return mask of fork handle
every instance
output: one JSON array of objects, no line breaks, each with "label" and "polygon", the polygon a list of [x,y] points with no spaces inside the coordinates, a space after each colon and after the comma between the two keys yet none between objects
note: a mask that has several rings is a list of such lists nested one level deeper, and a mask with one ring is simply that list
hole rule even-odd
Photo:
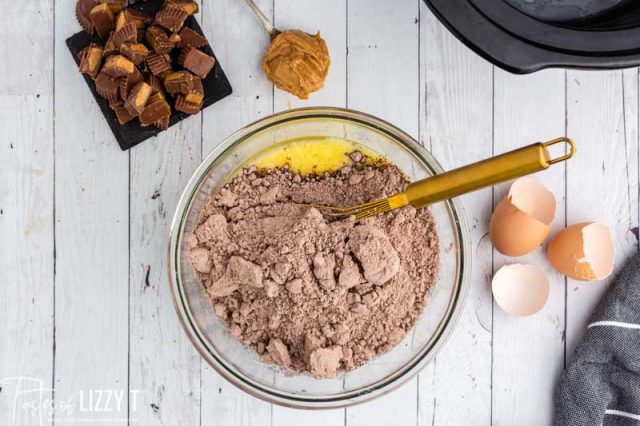
[{"label": "fork handle", "polygon": [[[405,191],[408,203],[417,208],[440,201],[471,192],[496,184],[543,170],[554,164],[571,158],[575,152],[575,145],[571,139],[562,137],[542,143],[537,143],[440,174],[410,184]],[[552,159],[547,147],[563,142],[569,147],[566,155]]]}]

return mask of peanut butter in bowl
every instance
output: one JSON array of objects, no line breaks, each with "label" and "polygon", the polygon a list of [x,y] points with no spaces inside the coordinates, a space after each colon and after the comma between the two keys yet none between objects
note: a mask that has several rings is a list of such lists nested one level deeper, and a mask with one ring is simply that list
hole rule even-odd
[{"label": "peanut butter in bowl", "polygon": [[319,32],[315,35],[311,35],[299,30],[287,30],[276,35],[262,60],[262,68],[267,78],[279,88],[295,95],[301,99],[308,99],[309,94],[322,88],[330,67],[330,57],[326,43],[320,36]]}]

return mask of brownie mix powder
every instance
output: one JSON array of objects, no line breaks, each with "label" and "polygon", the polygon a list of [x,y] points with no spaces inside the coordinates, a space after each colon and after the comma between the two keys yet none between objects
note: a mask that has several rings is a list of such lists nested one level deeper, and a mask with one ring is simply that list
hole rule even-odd
[{"label": "brownie mix powder", "polygon": [[409,207],[357,222],[352,218],[339,221],[328,221],[317,209],[299,205],[305,203],[341,206],[353,205],[394,194],[403,190],[407,182],[398,168],[389,164],[371,165],[361,153],[355,152],[350,155],[354,163],[332,174],[300,176],[284,168],[261,170],[248,167],[209,199],[195,232],[189,237],[189,258],[197,275],[212,301],[214,311],[228,326],[231,334],[256,351],[264,361],[298,372],[307,372],[318,378],[332,378],[339,371],[348,371],[389,350],[399,343],[421,314],[437,273],[439,247],[434,222],[429,210]]}]

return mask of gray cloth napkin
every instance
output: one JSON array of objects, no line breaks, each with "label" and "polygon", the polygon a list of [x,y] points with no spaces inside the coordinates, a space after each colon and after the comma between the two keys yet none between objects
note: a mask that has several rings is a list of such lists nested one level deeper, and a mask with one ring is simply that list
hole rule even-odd
[{"label": "gray cloth napkin", "polygon": [[573,355],[561,378],[555,397],[557,425],[602,426],[640,425],[640,254],[635,254],[619,274],[592,316],[586,334]]}]

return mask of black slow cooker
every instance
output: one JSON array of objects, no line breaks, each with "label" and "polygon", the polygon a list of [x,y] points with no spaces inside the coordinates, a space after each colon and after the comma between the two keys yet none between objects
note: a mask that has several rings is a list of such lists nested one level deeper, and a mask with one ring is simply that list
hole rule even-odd
[{"label": "black slow cooker", "polygon": [[504,69],[516,73],[523,74],[550,67],[568,67],[594,69],[609,69],[640,66],[640,0],[425,0],[428,6],[444,25],[460,40],[483,57]]}]

